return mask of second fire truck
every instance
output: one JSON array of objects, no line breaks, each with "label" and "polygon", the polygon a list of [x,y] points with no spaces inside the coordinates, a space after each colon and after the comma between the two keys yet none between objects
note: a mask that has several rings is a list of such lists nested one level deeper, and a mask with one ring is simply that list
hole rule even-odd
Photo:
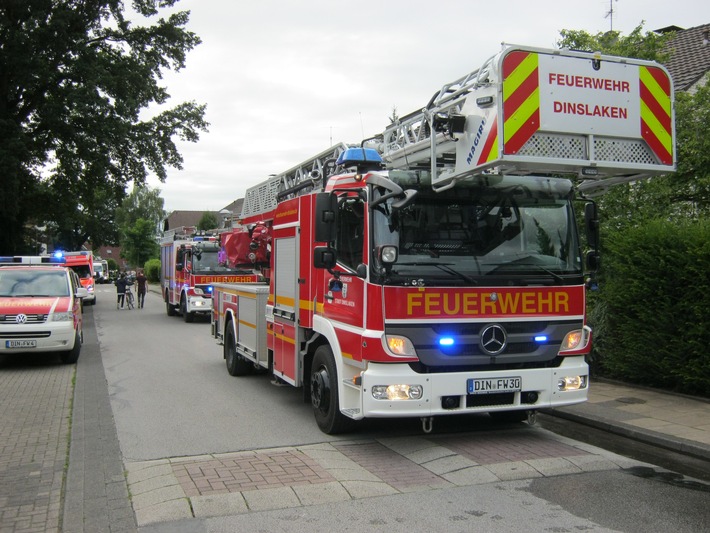
[{"label": "second fire truck", "polygon": [[443,87],[424,109],[402,118],[377,137],[356,147],[339,145],[247,191],[242,212],[244,235],[253,253],[236,258],[243,265],[261,269],[269,283],[215,285],[212,332],[222,347],[229,373],[239,376],[263,368],[283,383],[302,388],[322,432],[336,433],[349,429],[356,421],[370,417],[420,417],[425,431],[430,431],[435,416],[484,412],[509,420],[532,419],[538,409],[570,405],[587,400],[591,333],[585,315],[586,272],[597,265],[598,222],[594,202],[584,204],[588,251],[585,256],[576,228],[574,206],[581,193],[597,193],[610,185],[675,170],[672,84],[666,70],[657,63],[567,51],[506,46],[479,69]]},{"label": "second fire truck", "polygon": [[212,310],[212,287],[215,282],[232,283],[247,283],[259,281],[259,277],[253,273],[229,267],[220,255],[220,233],[199,231],[192,227],[182,227],[165,232],[161,243],[161,289],[168,317],[180,313],[185,322],[193,322],[197,315],[209,315]]}]

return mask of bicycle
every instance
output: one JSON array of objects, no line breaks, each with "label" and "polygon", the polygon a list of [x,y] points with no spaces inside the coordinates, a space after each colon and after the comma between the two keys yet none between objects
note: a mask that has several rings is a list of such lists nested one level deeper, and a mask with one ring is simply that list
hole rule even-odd
[{"label": "bicycle", "polygon": [[126,287],[125,297],[126,305],[128,309],[134,309],[135,307],[135,301],[133,293],[130,287]]}]

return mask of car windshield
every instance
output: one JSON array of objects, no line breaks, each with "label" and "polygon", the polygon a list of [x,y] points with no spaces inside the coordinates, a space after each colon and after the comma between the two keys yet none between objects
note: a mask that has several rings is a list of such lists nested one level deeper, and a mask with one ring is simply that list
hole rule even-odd
[{"label": "car windshield", "polygon": [[0,269],[0,297],[65,297],[70,295],[69,284],[66,273],[62,271],[50,272],[29,268],[25,270],[6,270]]},{"label": "car windshield", "polygon": [[80,278],[91,278],[91,268],[86,263],[82,265],[74,265],[70,267],[75,271]]},{"label": "car windshield", "polygon": [[[457,184],[454,188],[438,193],[420,182],[415,200],[405,207],[394,210],[391,199],[377,206],[373,215],[374,246],[392,244],[398,246],[399,258],[387,271],[384,282],[390,284],[463,285],[497,285],[502,283],[551,284],[569,282],[569,276],[581,277],[582,265],[572,207],[572,190],[570,181],[558,178],[489,176]],[[406,173],[411,177],[420,173]],[[413,188],[403,183],[402,188]]]},{"label": "car windshield", "polygon": [[220,264],[220,257],[218,245],[211,243],[197,246],[192,256],[192,269],[193,273],[206,275],[218,273],[223,274],[238,272],[238,269],[229,266],[223,262]]}]

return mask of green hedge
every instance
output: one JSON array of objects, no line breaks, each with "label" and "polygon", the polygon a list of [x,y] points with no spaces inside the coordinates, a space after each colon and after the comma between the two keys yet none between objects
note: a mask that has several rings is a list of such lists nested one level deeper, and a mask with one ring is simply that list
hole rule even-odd
[{"label": "green hedge", "polygon": [[145,274],[149,282],[156,283],[160,281],[161,260],[157,259],[150,259],[145,263],[144,268]]},{"label": "green hedge", "polygon": [[697,395],[710,396],[710,246],[710,225],[709,221],[676,223],[655,221],[641,227],[626,230],[607,238],[602,290],[590,300],[593,308],[590,315],[593,322],[600,322],[594,337],[599,336],[601,355],[596,362],[604,375],[628,381]]}]

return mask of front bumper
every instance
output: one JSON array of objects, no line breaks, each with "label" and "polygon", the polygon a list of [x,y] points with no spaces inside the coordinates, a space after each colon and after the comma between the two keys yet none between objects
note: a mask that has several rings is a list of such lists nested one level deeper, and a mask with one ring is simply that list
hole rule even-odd
[{"label": "front bumper", "polygon": [[[0,353],[21,353],[65,351],[73,349],[76,338],[76,333],[72,322],[68,321],[33,325],[15,326],[0,326]],[[8,341],[36,341],[36,347],[28,347],[12,348],[8,347]]]},{"label": "front bumper", "polygon": [[[423,417],[483,412],[538,409],[559,407],[585,402],[588,397],[588,366],[582,356],[564,358],[561,365],[556,368],[471,372],[418,374],[405,364],[369,364],[367,370],[362,373],[362,417]],[[503,393],[469,394],[467,384],[469,379],[495,379],[521,377],[520,391]],[[420,385],[423,391],[420,398],[400,400],[374,399],[371,387],[396,384]],[[559,390],[558,381],[570,376],[586,376],[586,386],[578,390]]]},{"label": "front bumper", "polygon": [[212,297],[204,297],[197,295],[193,295],[188,297],[187,302],[187,311],[190,313],[197,313],[202,314],[211,313],[212,309]]}]

